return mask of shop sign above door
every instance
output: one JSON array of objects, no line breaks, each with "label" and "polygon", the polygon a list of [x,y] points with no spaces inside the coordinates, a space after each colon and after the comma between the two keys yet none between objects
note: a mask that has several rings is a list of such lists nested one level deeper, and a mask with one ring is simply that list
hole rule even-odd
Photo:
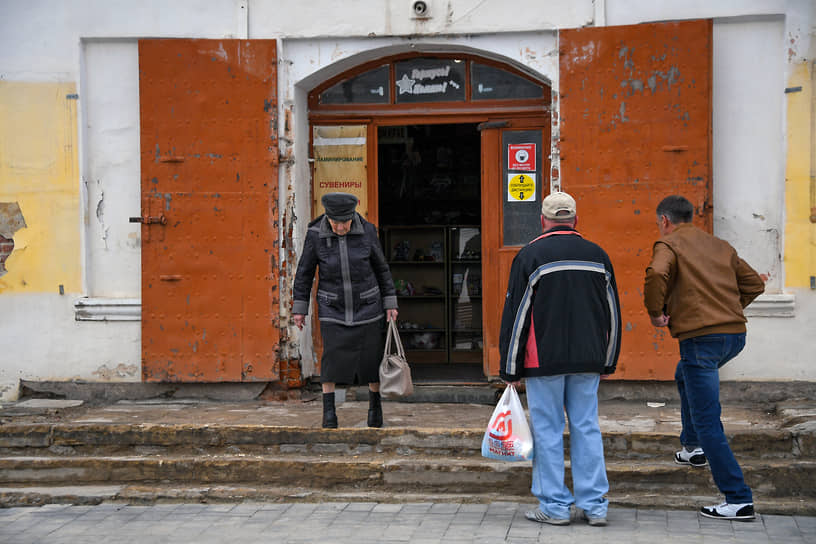
[{"label": "shop sign above door", "polygon": [[418,58],[395,63],[395,85],[394,94],[397,103],[407,103],[437,101],[463,101],[465,97],[466,63],[458,59],[446,59]]}]

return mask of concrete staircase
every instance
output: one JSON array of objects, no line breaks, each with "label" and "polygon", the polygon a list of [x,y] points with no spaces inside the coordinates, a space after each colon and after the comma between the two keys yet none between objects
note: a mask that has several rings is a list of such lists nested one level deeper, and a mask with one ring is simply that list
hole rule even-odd
[{"label": "concrete staircase", "polygon": [[[0,506],[62,502],[89,504],[112,500],[139,503],[174,501],[302,500],[307,501],[446,501],[485,502],[506,500],[535,503],[529,493],[531,463],[503,463],[480,457],[481,429],[446,430],[408,427],[375,429],[349,428],[328,431],[318,428],[228,424],[84,423],[71,422],[17,423],[13,421],[0,426]],[[720,500],[707,468],[682,467],[674,464],[670,453],[677,449],[677,433],[604,431],[611,502],[618,506],[690,508]],[[816,515],[816,435],[810,425],[730,433],[731,444],[754,491],[759,512]]]}]

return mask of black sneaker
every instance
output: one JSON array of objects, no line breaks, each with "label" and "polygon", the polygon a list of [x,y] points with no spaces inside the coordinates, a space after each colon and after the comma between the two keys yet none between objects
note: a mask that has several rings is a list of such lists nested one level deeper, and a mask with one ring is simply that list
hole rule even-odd
[{"label": "black sneaker", "polygon": [[690,452],[684,448],[675,453],[675,457],[674,458],[676,463],[682,465],[688,465],[696,467],[702,467],[707,464],[707,460],[702,449],[698,447]]},{"label": "black sneaker", "polygon": [[701,508],[700,512],[703,516],[716,519],[744,521],[755,520],[755,513],[753,503],[735,504],[724,503],[720,504]]}]

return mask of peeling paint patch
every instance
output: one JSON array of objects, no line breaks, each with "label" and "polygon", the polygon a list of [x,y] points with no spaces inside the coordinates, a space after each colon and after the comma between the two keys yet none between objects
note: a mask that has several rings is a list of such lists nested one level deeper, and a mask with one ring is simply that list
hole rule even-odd
[{"label": "peeling paint patch", "polygon": [[103,224],[104,204],[104,192],[105,191],[101,190],[99,200],[97,204],[96,211],[96,216],[99,222]]},{"label": "peeling paint patch", "polygon": [[127,247],[133,249],[137,249],[141,247],[141,238],[139,232],[129,232],[126,243]]},{"label": "peeling paint patch", "polygon": [[14,249],[14,243],[13,236],[19,230],[27,227],[18,202],[0,202],[0,276],[6,274],[5,262]]},{"label": "peeling paint patch", "polygon": [[629,120],[626,116],[626,106],[625,102],[622,102],[620,106],[619,112],[620,114],[620,121],[622,122],[626,122]]},{"label": "peeling paint patch", "polygon": [[660,71],[653,71],[651,75],[647,79],[647,85],[653,94],[659,90],[661,83],[665,83],[670,90],[673,84],[680,82],[680,74],[679,69],[675,66],[671,66],[668,71],[664,72]]},{"label": "peeling paint patch", "polygon": [[643,82],[638,79],[634,79],[629,81],[630,89],[630,95],[638,92],[643,93],[644,87]]},{"label": "peeling paint patch", "polygon": [[91,373],[96,376],[97,376],[104,381],[114,381],[129,378],[137,377],[139,372],[139,365],[130,365],[120,364],[113,368],[109,368],[107,365],[103,365]]},{"label": "peeling paint patch", "polygon": [[794,58],[798,56],[798,47],[799,35],[794,35],[789,33],[789,41],[788,56],[788,63],[792,62]]},{"label": "peeling paint patch", "polygon": [[594,42],[590,41],[587,43],[570,49],[563,57],[566,62],[569,69],[572,69],[588,65],[592,62],[596,55],[596,47]]},{"label": "peeling paint patch", "polygon": [[104,210],[105,198],[104,191],[100,189],[100,195],[98,200],[95,214],[100,225],[102,234],[101,238],[104,243],[104,246],[107,251],[108,248],[107,241],[110,229],[105,225],[103,217],[104,215]]},{"label": "peeling paint patch", "polygon": [[527,47],[525,47],[522,53],[523,58],[525,58],[528,62],[532,62],[536,61],[538,55],[537,55],[536,51],[532,50],[528,45]]},{"label": "peeling paint patch", "polygon": [[0,202],[0,235],[11,239],[17,231],[27,227],[18,202]]},{"label": "peeling paint patch", "polygon": [[218,50],[213,53],[219,58],[223,60],[228,60],[228,55],[225,49],[224,48],[223,43],[218,43]]}]

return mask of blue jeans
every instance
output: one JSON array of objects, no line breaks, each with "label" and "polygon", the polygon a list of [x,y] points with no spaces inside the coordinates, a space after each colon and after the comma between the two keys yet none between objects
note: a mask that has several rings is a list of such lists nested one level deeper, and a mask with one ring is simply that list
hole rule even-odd
[{"label": "blue jeans", "polygon": [[[609,489],[604,459],[602,435],[599,428],[597,391],[600,378],[598,374],[574,374],[546,377],[526,378],[527,399],[534,442],[534,451],[531,493],[538,499],[541,511],[551,517],[562,519],[570,517],[570,505],[574,504],[583,509],[589,517],[606,517],[609,502],[604,496]],[[569,421],[571,469],[575,494],[574,499],[564,481],[564,456],[563,433],[565,426],[565,409]]]},{"label": "blue jeans", "polygon": [[714,334],[691,338],[679,342],[681,360],[678,364],[675,376],[681,402],[681,416],[682,422],[681,443],[688,448],[701,447],[706,455],[714,481],[729,503],[753,503],[751,490],[745,483],[742,471],[730,448],[721,423],[721,406],[719,400],[719,369],[741,351],[745,344],[745,333],[739,334]]}]

